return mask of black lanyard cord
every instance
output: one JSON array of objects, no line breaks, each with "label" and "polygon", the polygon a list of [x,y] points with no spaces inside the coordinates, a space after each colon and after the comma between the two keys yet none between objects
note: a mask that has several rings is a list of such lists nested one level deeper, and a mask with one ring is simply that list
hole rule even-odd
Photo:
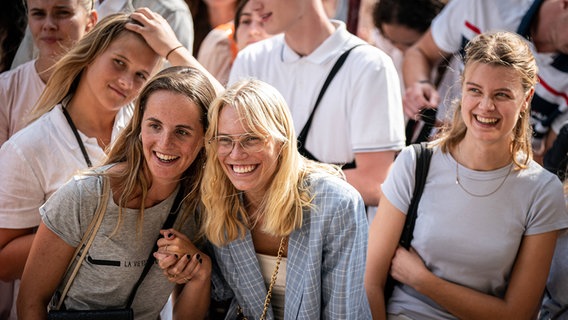
[{"label": "black lanyard cord", "polygon": [[62,107],[63,114],[65,115],[67,121],[73,132],[78,143],[85,160],[89,168],[93,167],[92,166],[92,163],[89,157],[85,147],[81,138],[73,121],[72,120],[65,107]]}]

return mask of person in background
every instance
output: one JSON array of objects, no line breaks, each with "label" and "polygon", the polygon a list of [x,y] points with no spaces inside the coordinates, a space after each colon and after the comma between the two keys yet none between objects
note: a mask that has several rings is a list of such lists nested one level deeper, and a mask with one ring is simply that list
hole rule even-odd
[{"label": "person in background", "polygon": [[86,33],[92,29],[97,21],[97,14],[92,7],[92,0],[69,0],[57,2],[44,0],[27,0],[27,7],[28,25],[39,53],[37,58],[9,71],[0,74],[0,146],[14,134],[26,125],[28,121],[27,117],[37,101],[53,71],[52,66]]},{"label": "person in background", "polygon": [[[186,3],[182,0],[92,0],[89,2],[95,2],[91,5],[96,9],[100,20],[108,15],[115,13],[133,13],[136,9],[146,7],[165,18],[172,29],[173,29],[177,39],[187,48],[192,48],[194,35],[193,34],[193,20]],[[37,49],[34,45],[31,34],[29,29],[27,29],[24,36],[12,65],[12,69],[24,63],[33,59],[37,54]]]},{"label": "person in background", "polygon": [[193,56],[198,57],[202,42],[211,30],[230,21],[234,18],[237,4],[237,0],[185,0],[192,14],[194,27],[194,31]]},{"label": "person in background", "polygon": [[[359,191],[367,205],[375,206],[379,203],[380,187],[396,154],[405,144],[404,131],[404,121],[401,103],[399,79],[391,59],[383,52],[349,33],[342,22],[327,19],[321,0],[295,0],[291,1],[251,0],[253,7],[263,19],[265,30],[275,36],[248,46],[239,53],[232,67],[229,84],[245,78],[253,77],[271,84],[285,97],[293,118],[295,129],[304,141],[301,146],[311,158],[325,163],[342,164],[348,182]],[[319,104],[307,133],[302,132],[316,103],[317,98],[333,66],[342,54],[351,49],[349,55],[329,85]]]},{"label": "person in background", "polygon": [[505,30],[518,33],[531,43],[539,69],[539,81],[535,89],[535,95],[532,101],[531,112],[533,131],[533,150],[536,162],[542,163],[542,157],[552,144],[563,123],[567,120],[568,90],[568,37],[566,31],[568,27],[568,0],[504,0],[500,1],[484,0],[451,0],[434,20],[430,29],[410,48],[406,51],[403,64],[404,81],[406,85],[406,92],[403,99],[404,110],[408,117],[413,118],[424,108],[436,108],[440,103],[441,96],[429,78],[433,68],[440,61],[452,56],[459,55],[467,42],[479,33],[497,30]]},{"label": "person in background", "polygon": [[[39,207],[78,170],[102,163],[107,158],[106,150],[127,124],[133,110],[131,103],[151,76],[159,70],[164,57],[171,57],[173,51],[182,51],[172,30],[164,19],[155,20],[156,13],[145,9],[132,15],[114,14],[102,20],[73,47],[54,67],[53,73],[32,115],[33,122],[4,143],[0,149],[0,161],[3,165],[0,175],[0,231],[0,280],[9,281],[20,278],[40,219]],[[145,15],[153,17],[149,22]]]},{"label": "person in background", "polygon": [[[372,13],[375,29],[373,35],[373,44],[381,49],[391,56],[399,74],[401,82],[401,87],[404,93],[404,85],[402,75],[402,64],[404,52],[410,47],[429,29],[431,22],[439,13],[447,1],[442,0],[382,0],[375,3]],[[442,101],[438,108],[440,115],[433,112],[422,114],[420,118],[408,118],[406,126],[406,144],[416,143],[428,140],[432,136],[433,128],[438,126],[446,117],[446,101],[451,101],[453,97],[460,92],[448,92],[448,99]],[[429,80],[437,86],[441,86],[443,91],[440,96],[445,96],[445,88],[453,88],[452,84],[459,82],[459,74],[455,73],[449,65],[457,62],[442,61],[436,69],[435,67]],[[441,119],[436,124],[436,118]]]},{"label": "person in background", "polygon": [[[365,283],[374,319],[451,319],[466,318],[531,319],[537,314],[559,231],[568,227],[568,218],[560,181],[532,160],[530,120],[530,105],[538,79],[536,61],[527,43],[518,35],[508,32],[479,34],[466,45],[461,101],[455,110],[453,121],[440,138],[429,145],[433,150],[429,172],[419,205],[410,251],[398,246],[414,185],[415,154],[412,147],[405,148],[398,157],[383,186],[383,197],[369,232],[369,246]],[[384,285],[389,272],[398,282],[387,305],[384,300]],[[514,203],[506,200],[516,198]]]},{"label": "person in background", "polygon": [[[106,208],[105,215],[88,253],[63,302],[66,310],[91,310],[111,308],[124,308],[131,292],[144,268],[144,262],[152,251],[158,236],[183,238],[188,243],[196,242],[199,228],[198,209],[201,205],[200,186],[205,158],[203,137],[207,128],[207,109],[215,97],[215,89],[205,75],[193,68],[173,67],[164,70],[148,82],[139,96],[131,122],[118,138],[102,166],[75,177],[59,189],[41,208],[42,220],[23,274],[18,302],[19,319],[40,319],[45,317],[48,303],[55,292],[62,289],[60,284],[75,250],[94,215],[101,199],[110,199]],[[157,265],[153,265],[136,292],[132,307],[135,319],[156,319],[175,286],[168,278],[178,284],[174,295],[192,304],[190,319],[204,318],[207,310],[208,296],[203,294],[202,288],[210,286],[211,262],[193,245],[179,258],[189,263],[184,270],[164,276]],[[183,199],[172,229],[160,230],[175,205],[174,198]],[[110,185],[109,197],[105,198],[102,186],[104,182]]]},{"label": "person in background", "polygon": [[[557,241],[553,259],[551,264],[550,273],[547,282],[544,296],[538,319],[543,320],[557,319],[562,320],[568,319],[568,277],[565,276],[568,274],[568,229],[560,233]],[[568,182],[564,179],[564,194],[568,201]]]},{"label": "person in background", "polygon": [[[209,118],[210,125],[206,135],[207,160],[202,185],[202,192],[205,209],[203,229],[205,235],[212,245],[214,268],[212,283],[213,297],[220,300],[233,299],[225,319],[235,319],[243,316],[249,319],[368,319],[370,315],[363,286],[367,225],[364,203],[356,190],[346,182],[339,168],[306,159],[299,154],[293,124],[286,102],[276,89],[258,80],[242,80],[228,88],[210,107]],[[160,246],[184,247],[181,239],[166,240]]]},{"label": "person in background", "polygon": [[225,24],[219,26],[210,31],[202,43],[197,59],[209,72],[215,76],[220,83],[226,84],[228,80],[232,64],[237,55],[238,51],[250,44],[268,38],[269,36],[264,29],[262,21],[257,12],[252,10],[252,5],[249,0],[239,0],[235,15],[235,19]]}]

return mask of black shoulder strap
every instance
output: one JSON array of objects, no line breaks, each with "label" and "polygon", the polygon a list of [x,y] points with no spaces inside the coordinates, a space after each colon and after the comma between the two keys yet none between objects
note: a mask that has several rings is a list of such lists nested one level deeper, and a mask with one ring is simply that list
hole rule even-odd
[{"label": "black shoulder strap", "polygon": [[[153,266],[155,258],[154,259],[153,253],[158,250],[157,241],[156,241],[150,253],[146,263],[140,277],[132,290],[127,302],[127,308],[131,307],[137,291],[139,287],[148,273],[151,267]],[[168,229],[172,227],[176,219],[181,206],[181,203],[184,197],[184,192],[181,184],[175,198],[167,218],[162,228],[163,229]]]},{"label": "black shoulder strap", "polygon": [[[344,63],[351,51],[362,44],[358,44],[348,49],[348,50],[341,54],[341,55],[335,63],[327,77],[321,89],[314,106],[308,119],[302,130],[300,132],[298,136],[298,147],[301,154],[305,156],[307,151],[305,148],[305,144],[307,137],[308,132],[310,129],[314,115],[329,85],[333,79]],[[308,152],[308,158],[313,160],[317,160]]]},{"label": "black shoulder strap", "polygon": [[407,249],[410,247],[410,244],[413,237],[413,232],[417,215],[417,208],[420,201],[428,173],[430,162],[432,155],[432,149],[427,147],[425,142],[418,144],[413,144],[417,159],[415,175],[415,185],[412,198],[406,217],[405,223],[400,241],[400,245]]}]

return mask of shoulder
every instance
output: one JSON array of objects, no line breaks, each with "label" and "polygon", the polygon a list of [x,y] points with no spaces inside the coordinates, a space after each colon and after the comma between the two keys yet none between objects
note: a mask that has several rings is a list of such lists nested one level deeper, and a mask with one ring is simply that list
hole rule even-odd
[{"label": "shoulder", "polygon": [[267,56],[271,53],[279,53],[275,49],[281,48],[284,44],[284,35],[280,34],[254,43],[247,46],[243,49],[239,51],[238,57],[242,59],[258,59]]},{"label": "shoulder", "polygon": [[344,202],[344,201],[351,202],[357,202],[362,200],[358,191],[346,181],[341,178],[328,173],[319,172],[309,174],[308,180],[315,202],[326,202],[331,199],[335,201]]},{"label": "shoulder", "polygon": [[[31,148],[37,151],[38,150],[49,147],[50,140],[54,138],[54,130],[58,130],[62,124],[61,120],[63,117],[60,107],[56,107],[39,118],[12,136],[8,141],[14,146],[24,149]],[[57,112],[61,114],[59,118]],[[41,144],[37,142],[41,140]]]}]

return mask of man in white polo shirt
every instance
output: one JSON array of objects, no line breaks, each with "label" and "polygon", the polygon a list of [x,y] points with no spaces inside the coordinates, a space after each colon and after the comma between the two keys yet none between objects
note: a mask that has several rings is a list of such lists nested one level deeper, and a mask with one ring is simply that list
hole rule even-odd
[{"label": "man in white polo shirt", "polygon": [[396,152],[404,146],[405,141],[403,116],[398,75],[390,58],[383,52],[349,33],[342,22],[327,19],[321,0],[251,0],[254,8],[259,12],[268,33],[279,35],[251,45],[240,52],[234,63],[229,80],[229,85],[242,78],[253,77],[271,84],[281,92],[290,107],[297,135],[301,133],[316,103],[317,98],[330,71],[341,54],[354,47],[329,85],[313,117],[312,127],[302,136],[306,139],[302,145],[313,159],[328,163],[349,164],[344,169],[347,179],[361,194],[367,205],[377,206],[380,195],[380,187],[394,158]]}]

